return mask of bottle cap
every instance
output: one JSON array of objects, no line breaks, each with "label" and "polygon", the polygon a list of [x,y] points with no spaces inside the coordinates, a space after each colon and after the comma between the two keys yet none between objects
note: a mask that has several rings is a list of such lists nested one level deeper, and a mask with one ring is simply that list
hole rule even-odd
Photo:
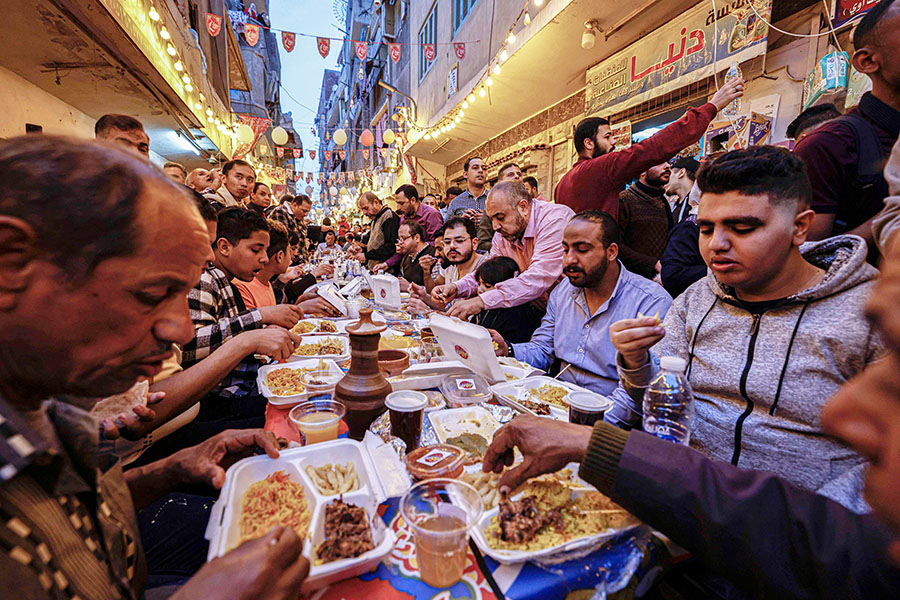
[{"label": "bottle cap", "polygon": [[660,365],[661,369],[680,373],[684,373],[688,364],[685,359],[679,357],[669,356],[665,356],[660,358]]}]

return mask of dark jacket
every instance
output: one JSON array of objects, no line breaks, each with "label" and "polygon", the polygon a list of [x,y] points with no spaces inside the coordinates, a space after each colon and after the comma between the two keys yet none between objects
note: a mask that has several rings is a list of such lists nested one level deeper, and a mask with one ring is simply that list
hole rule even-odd
[{"label": "dark jacket", "polygon": [[675,298],[685,291],[690,285],[704,277],[707,273],[707,266],[702,257],[699,250],[699,228],[696,222],[696,215],[691,215],[672,229],[661,259],[661,278],[663,286],[670,295]]},{"label": "dark jacket", "polygon": [[370,267],[385,261],[395,254],[400,222],[400,217],[388,206],[384,206],[372,221],[372,228],[364,240],[366,244],[365,255]]},{"label": "dark jacket", "polygon": [[667,237],[672,224],[672,217],[668,203],[664,197],[662,189],[657,189],[644,185],[639,181],[620,193],[619,200],[618,221],[620,229],[619,258],[627,269],[651,280],[656,274],[655,266],[664,252]]},{"label": "dark jacket", "polygon": [[616,502],[684,548],[708,568],[725,577],[755,597],[767,599],[873,599],[900,597],[900,570],[889,563],[885,552],[892,538],[889,528],[872,514],[858,515],[825,497],[797,487],[770,473],[742,470],[727,463],[713,461],[690,448],[662,440],[639,431],[625,432],[600,421],[595,427],[589,448],[580,470],[580,476]]}]

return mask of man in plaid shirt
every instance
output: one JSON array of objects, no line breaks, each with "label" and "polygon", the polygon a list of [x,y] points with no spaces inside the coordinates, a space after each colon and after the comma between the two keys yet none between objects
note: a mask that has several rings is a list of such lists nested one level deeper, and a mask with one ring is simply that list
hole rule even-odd
[{"label": "man in plaid shirt", "polygon": [[270,208],[267,214],[268,218],[281,223],[288,229],[289,234],[293,234],[297,235],[301,243],[301,249],[304,245],[303,241],[308,237],[306,219],[312,205],[311,201],[308,196],[301,194],[295,197],[284,197],[280,205]]},{"label": "man in plaid shirt", "polygon": [[[188,367],[202,360],[228,340],[244,331],[261,328],[265,325],[279,326],[289,329],[304,315],[299,306],[286,304],[247,310],[240,295],[231,282],[235,278],[245,281],[251,281],[268,260],[266,251],[269,243],[268,223],[260,215],[239,207],[232,207],[219,212],[217,237],[214,249],[215,260],[201,275],[200,282],[188,293],[188,302],[195,329],[195,338],[184,346],[182,365]],[[258,394],[255,383],[259,362],[249,355],[212,392],[223,398],[241,398]],[[237,414],[227,414],[227,410],[201,402],[201,419],[206,420],[239,415],[245,412],[235,407]]]}]

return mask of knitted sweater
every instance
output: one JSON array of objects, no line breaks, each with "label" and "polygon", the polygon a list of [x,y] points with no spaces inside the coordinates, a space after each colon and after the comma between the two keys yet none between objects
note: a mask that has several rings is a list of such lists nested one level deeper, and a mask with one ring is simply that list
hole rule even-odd
[{"label": "knitted sweater", "polygon": [[665,248],[671,221],[670,210],[661,190],[657,190],[641,183],[637,182],[620,193],[619,200],[618,220],[620,229],[619,258],[628,270],[650,279],[656,275],[655,266],[662,256]]}]

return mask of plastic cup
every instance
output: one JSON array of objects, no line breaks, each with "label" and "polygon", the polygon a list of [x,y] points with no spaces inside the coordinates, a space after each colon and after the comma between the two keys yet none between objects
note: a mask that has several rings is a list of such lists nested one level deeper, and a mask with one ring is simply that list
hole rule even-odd
[{"label": "plastic cup", "polygon": [[365,299],[359,298],[354,297],[349,299],[345,302],[347,309],[347,313],[348,318],[354,319],[358,319],[360,315],[360,309],[365,307],[366,303]]},{"label": "plastic cup", "polygon": [[468,531],[479,519],[483,511],[483,505],[480,495],[474,487],[457,480],[440,478],[423,481],[413,486],[406,492],[401,501],[401,514],[414,533],[417,562],[422,581],[436,588],[448,588],[460,580],[466,565],[467,553]]},{"label": "plastic cup", "polygon": [[346,413],[346,407],[342,402],[331,400],[314,400],[300,403],[290,411],[289,418],[305,439],[306,445],[335,440],[338,435],[339,423]]},{"label": "plastic cup", "polygon": [[569,422],[576,424],[593,426],[597,420],[601,420],[606,412],[610,408],[610,403],[603,398],[594,394],[583,392],[575,392],[570,394],[567,401],[569,405]]},{"label": "plastic cup", "polygon": [[407,454],[419,447],[422,430],[424,411],[428,403],[428,398],[424,393],[416,391],[397,391],[387,395],[385,403],[390,412],[391,435],[400,438],[406,445]]},{"label": "plastic cup", "polygon": [[434,338],[427,339],[423,337],[421,343],[421,347],[423,362],[427,363],[443,361],[444,355],[440,345]]},{"label": "plastic cup", "polygon": [[331,400],[337,383],[343,378],[343,373],[337,373],[331,370],[323,369],[307,372],[301,376],[301,381],[307,393],[307,400],[311,401],[322,400]]}]

